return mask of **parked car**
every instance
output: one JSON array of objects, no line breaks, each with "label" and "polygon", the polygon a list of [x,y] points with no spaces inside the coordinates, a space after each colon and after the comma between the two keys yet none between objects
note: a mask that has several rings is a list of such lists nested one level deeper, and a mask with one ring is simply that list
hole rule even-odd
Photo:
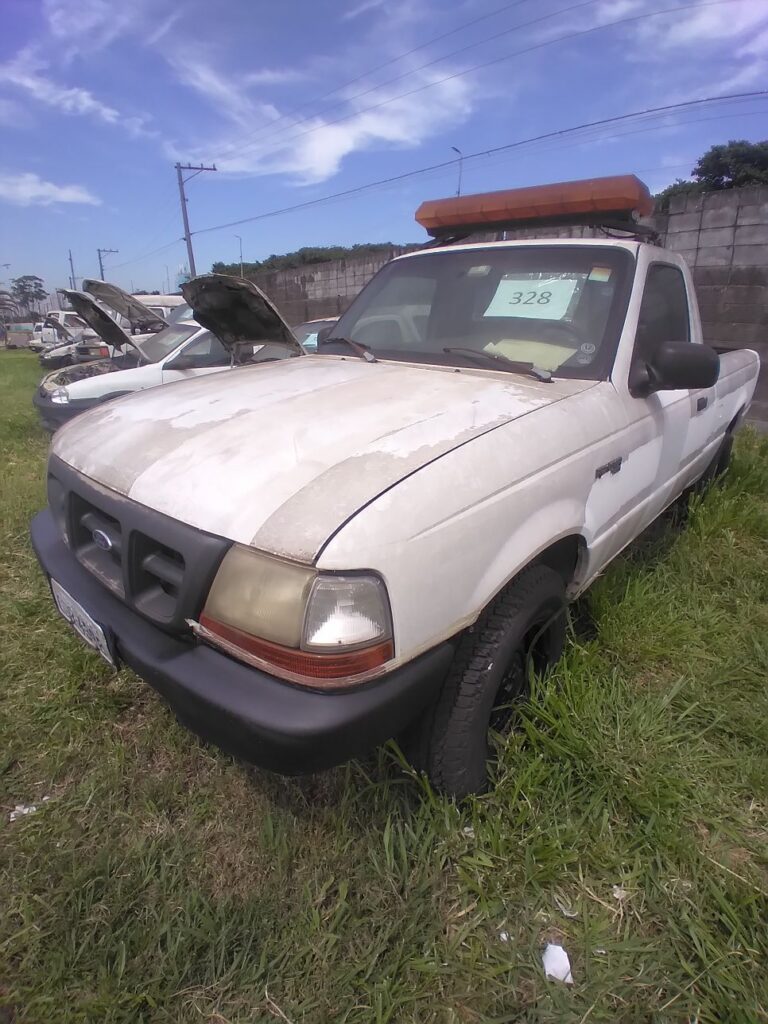
[{"label": "parked car", "polygon": [[44,325],[42,321],[35,323],[32,330],[32,336],[28,344],[29,350],[36,353],[42,351],[45,346],[43,339],[43,329]]},{"label": "parked car", "polygon": [[[565,641],[565,604],[584,591],[618,553],[679,496],[727,467],[735,430],[748,409],[757,380],[759,357],[748,349],[718,354],[704,344],[691,273],[680,255],[628,235],[622,239],[510,241],[439,246],[397,257],[377,273],[314,354],[156,389],[92,410],[55,435],[48,466],[48,507],[32,521],[32,541],[60,612],[109,663],[129,665],[166,698],[182,722],[230,752],[282,773],[328,768],[393,736],[405,737],[436,787],[457,797],[484,788],[491,732],[507,729],[513,702],[524,693],[530,667],[541,673],[558,660]],[[514,226],[548,212],[547,225],[575,215],[633,229],[632,212],[647,213],[651,196],[637,179],[627,177],[425,203],[419,220],[436,235]],[[199,278],[183,287],[196,317],[229,350],[253,338],[254,321]]]},{"label": "parked car", "polygon": [[338,317],[333,317],[308,321],[293,328],[293,332],[297,339],[305,350],[309,352],[313,352],[317,350],[318,340],[318,335],[320,331],[334,326],[338,320]]},{"label": "parked car", "polygon": [[[33,398],[43,426],[51,432],[84,411],[118,397],[173,381],[216,372],[231,368],[234,356],[217,336],[196,320],[190,319],[171,324],[158,333],[142,336],[129,336],[89,295],[68,290],[65,295],[99,337],[102,345],[113,355],[50,374],[43,378]],[[209,276],[229,303],[231,293],[245,296],[235,301],[235,308],[250,304],[253,308],[251,327],[254,341],[261,342],[238,353],[238,359],[250,358],[264,361],[282,357],[289,349],[292,354],[302,354],[302,350],[275,308],[256,287],[232,278]],[[286,346],[283,331],[290,334],[291,346]],[[278,337],[277,348],[268,342]]]}]

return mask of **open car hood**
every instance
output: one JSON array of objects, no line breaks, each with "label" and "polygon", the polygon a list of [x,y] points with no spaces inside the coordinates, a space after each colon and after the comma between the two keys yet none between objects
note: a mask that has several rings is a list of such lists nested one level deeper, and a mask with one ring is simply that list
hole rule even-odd
[{"label": "open car hood", "polygon": [[70,331],[62,324],[57,320],[51,317],[46,317],[43,321],[43,327],[53,328],[57,339],[56,344],[64,344],[65,342],[74,340]]},{"label": "open car hood", "polygon": [[169,323],[166,319],[137,299],[116,285],[96,279],[83,279],[83,290],[93,296],[105,305],[127,319],[133,328],[138,328],[142,333],[160,330]]},{"label": "open car hood", "polygon": [[102,308],[98,306],[92,297],[83,292],[66,289],[59,289],[59,293],[66,297],[73,309],[104,342],[118,350],[123,350],[134,347],[141,357],[141,352],[132,340]]},{"label": "open car hood", "polygon": [[240,344],[253,343],[272,343],[287,347],[298,355],[305,354],[286,322],[266,295],[252,282],[224,275],[211,274],[197,277],[181,286],[182,293],[192,308],[194,320],[214,333],[228,350],[235,351]]}]

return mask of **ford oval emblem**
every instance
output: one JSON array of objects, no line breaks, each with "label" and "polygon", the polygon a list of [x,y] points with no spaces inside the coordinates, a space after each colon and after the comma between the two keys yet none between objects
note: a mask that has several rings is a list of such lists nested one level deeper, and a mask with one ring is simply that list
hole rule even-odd
[{"label": "ford oval emblem", "polygon": [[92,537],[95,544],[101,549],[105,551],[110,551],[114,544],[106,532],[100,529],[97,529],[92,532]]}]

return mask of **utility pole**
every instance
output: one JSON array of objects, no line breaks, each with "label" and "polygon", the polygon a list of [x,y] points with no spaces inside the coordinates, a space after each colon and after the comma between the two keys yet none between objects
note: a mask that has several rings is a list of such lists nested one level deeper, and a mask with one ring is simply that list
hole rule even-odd
[{"label": "utility pole", "polygon": [[[176,163],[175,168],[176,169],[184,231],[184,239],[186,243],[189,264],[190,276],[195,278],[196,270],[188,215],[187,200],[184,185],[198,174],[204,171],[217,171],[215,165],[208,167],[201,164],[197,167],[189,164]],[[186,170],[195,171],[188,178],[184,179],[181,173]]]},{"label": "utility pole", "polygon": [[70,278],[71,288],[76,291],[77,287],[72,255],[71,249],[69,249],[69,261],[71,273]]},{"label": "utility pole", "polygon": [[240,277],[242,280],[244,276],[243,271],[243,265],[242,242],[242,237],[238,235],[233,236],[239,240],[240,269]]},{"label": "utility pole", "polygon": [[117,253],[120,251],[106,248],[98,248],[97,251],[100,270],[100,278],[103,282],[105,280],[104,273],[103,259],[103,255],[108,254]]},{"label": "utility pole", "polygon": [[165,270],[166,278],[165,276],[166,290],[166,295],[170,295],[170,287],[169,270],[168,265],[165,265]]}]

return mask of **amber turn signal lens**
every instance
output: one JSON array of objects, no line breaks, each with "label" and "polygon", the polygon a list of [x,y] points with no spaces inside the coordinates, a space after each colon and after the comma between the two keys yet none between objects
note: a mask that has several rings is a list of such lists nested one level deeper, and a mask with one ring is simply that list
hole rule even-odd
[{"label": "amber turn signal lens", "polygon": [[326,689],[351,685],[373,677],[395,655],[392,640],[354,651],[327,653],[312,653],[272,643],[220,622],[203,613],[200,618],[201,636],[238,658],[290,681]]}]

